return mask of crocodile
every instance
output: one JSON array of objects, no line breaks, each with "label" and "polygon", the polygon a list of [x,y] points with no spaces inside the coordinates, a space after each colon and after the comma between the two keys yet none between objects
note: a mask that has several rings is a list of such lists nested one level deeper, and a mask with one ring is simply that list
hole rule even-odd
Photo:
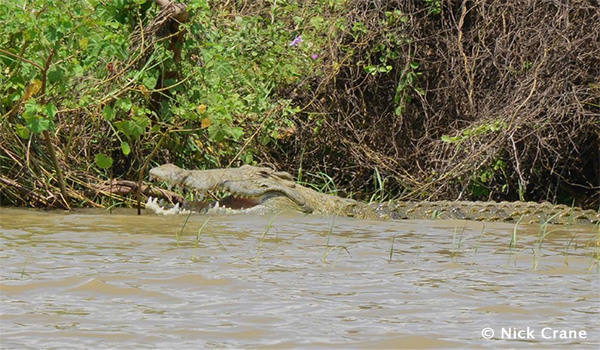
[{"label": "crocodile", "polygon": [[[394,220],[407,219],[450,219],[511,222],[527,224],[595,224],[600,222],[600,215],[598,211],[548,203],[524,202],[434,201],[393,201],[381,203],[367,203],[322,193],[296,183],[289,173],[268,168],[245,165],[238,168],[203,170],[185,170],[173,164],[164,164],[150,170],[150,180],[156,180],[194,191],[200,199],[177,204],[170,208],[163,207],[156,198],[149,197],[146,206],[148,212],[167,215],[193,211],[209,213],[258,213],[263,214],[284,211],[344,216],[362,219]],[[214,198],[204,200],[208,194]]]}]

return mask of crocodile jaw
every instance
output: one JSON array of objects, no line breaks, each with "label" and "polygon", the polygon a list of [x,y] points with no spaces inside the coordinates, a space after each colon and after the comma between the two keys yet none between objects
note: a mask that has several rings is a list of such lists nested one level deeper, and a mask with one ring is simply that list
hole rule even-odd
[{"label": "crocodile jaw", "polygon": [[[270,213],[275,213],[287,211],[292,212],[299,212],[298,207],[295,202],[284,196],[277,196],[275,197],[265,198],[263,202],[254,204],[251,199],[231,198],[227,197],[221,200],[208,203],[193,203],[189,206],[193,209],[185,208],[178,203],[174,206],[170,208],[163,206],[163,203],[156,198],[149,197],[146,203],[146,211],[150,214],[167,215],[172,215],[198,213],[216,215],[245,214],[255,214],[262,215]],[[239,202],[244,202],[251,201],[251,204],[243,203],[241,207]],[[236,201],[237,205],[232,205],[229,201]],[[194,209],[193,205],[198,205],[199,209]]]},{"label": "crocodile jaw", "polygon": [[186,209],[178,203],[173,207],[169,208],[156,198],[149,197],[146,203],[145,208],[148,213],[167,216],[174,215],[195,213],[200,212],[206,214],[234,214],[257,213],[262,214],[266,212],[266,208],[260,205],[232,208],[220,204],[221,201],[215,201],[212,203],[200,203],[201,209],[195,210]]},{"label": "crocodile jaw", "polygon": [[170,215],[185,214],[191,213],[191,211],[181,208],[179,203],[176,203],[174,207],[168,209],[159,203],[158,198],[149,197],[145,205],[145,210],[149,213],[168,216]]}]

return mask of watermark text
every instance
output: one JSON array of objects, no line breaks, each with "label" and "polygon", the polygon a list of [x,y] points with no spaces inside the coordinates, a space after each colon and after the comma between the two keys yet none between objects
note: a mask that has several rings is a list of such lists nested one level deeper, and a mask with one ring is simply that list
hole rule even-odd
[{"label": "watermark text", "polygon": [[548,340],[560,340],[583,339],[587,339],[587,332],[584,330],[568,329],[548,327],[544,327],[538,329],[530,327],[521,328],[517,327],[502,327],[498,329],[497,330],[489,327],[482,329],[481,334],[483,338],[488,339],[521,340],[533,340],[537,339]]}]

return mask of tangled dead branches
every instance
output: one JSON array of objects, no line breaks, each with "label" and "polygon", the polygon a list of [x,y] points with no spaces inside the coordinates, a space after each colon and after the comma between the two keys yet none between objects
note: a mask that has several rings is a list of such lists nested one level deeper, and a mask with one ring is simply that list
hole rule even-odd
[{"label": "tangled dead branches", "polygon": [[179,25],[188,21],[190,16],[188,12],[185,4],[175,2],[166,0],[155,0],[155,2],[160,8],[160,12],[144,27],[140,26],[136,27],[130,38],[130,52],[141,52],[141,57],[132,56],[136,61],[136,66],[139,68],[146,62],[152,53],[156,43],[161,40],[170,39],[169,50],[174,51],[174,61],[178,63],[181,59],[181,53],[184,31],[179,31]]},{"label": "tangled dead branches", "polygon": [[[282,163],[299,165],[310,171],[320,170],[330,174],[340,183],[351,188],[353,184],[367,184],[357,191],[372,192],[376,186],[373,175],[375,169],[387,177],[387,190],[400,194],[400,198],[509,199],[545,200],[596,207],[600,204],[600,80],[600,31],[589,28],[600,22],[598,7],[584,0],[565,3],[542,1],[442,1],[435,12],[420,1],[367,2],[355,0],[345,31],[332,41],[338,43],[328,58],[332,73],[324,78],[314,77],[314,87],[296,99],[299,105],[312,103],[296,121],[300,127],[298,137],[287,145],[291,152],[274,156]],[[394,68],[387,74],[371,74],[366,67],[374,62],[385,62]],[[390,26],[389,13],[401,13],[402,20]],[[359,36],[351,30],[359,22],[367,31]]]}]

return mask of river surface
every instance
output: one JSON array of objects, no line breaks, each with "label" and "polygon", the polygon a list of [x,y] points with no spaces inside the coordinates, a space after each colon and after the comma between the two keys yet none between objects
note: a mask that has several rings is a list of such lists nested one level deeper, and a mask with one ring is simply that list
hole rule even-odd
[{"label": "river surface", "polygon": [[0,208],[1,290],[0,346],[5,349],[130,348],[188,349],[221,348],[499,348],[600,348],[600,234],[597,226],[550,226],[546,228],[473,222],[415,220],[387,222],[285,214],[274,216],[136,216],[134,210],[68,212]]}]

